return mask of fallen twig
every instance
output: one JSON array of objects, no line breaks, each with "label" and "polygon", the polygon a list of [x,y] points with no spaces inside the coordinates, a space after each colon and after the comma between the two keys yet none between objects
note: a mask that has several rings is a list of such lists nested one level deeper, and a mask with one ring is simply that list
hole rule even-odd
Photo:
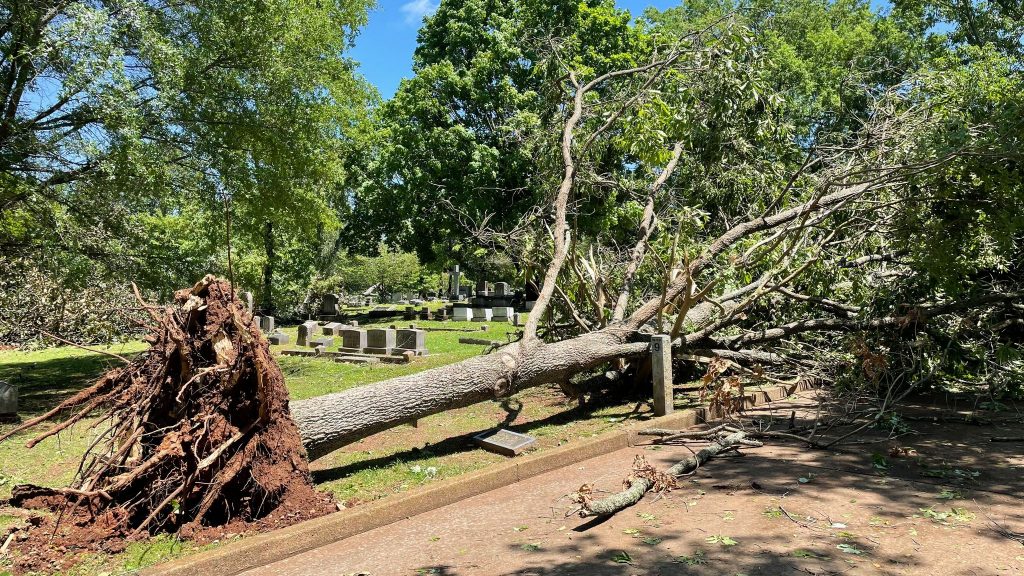
[{"label": "fallen twig", "polygon": [[574,502],[579,504],[578,513],[580,517],[603,516],[611,515],[636,503],[652,488],[671,489],[671,485],[658,481],[665,476],[675,478],[688,473],[715,456],[743,445],[761,446],[760,442],[751,444],[744,432],[735,432],[724,437],[717,438],[707,447],[675,464],[664,473],[642,474],[635,473],[626,480],[627,488],[617,494],[598,500],[589,499],[590,491],[583,495],[582,491],[572,496]]}]

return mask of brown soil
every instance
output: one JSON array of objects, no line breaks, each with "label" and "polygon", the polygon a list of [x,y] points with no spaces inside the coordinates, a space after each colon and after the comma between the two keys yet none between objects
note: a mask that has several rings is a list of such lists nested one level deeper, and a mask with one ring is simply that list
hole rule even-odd
[{"label": "brown soil", "polygon": [[147,339],[152,348],[125,366],[109,371],[94,384],[42,417],[29,421],[3,438],[74,409],[73,414],[28,444],[56,433],[98,408],[104,411],[99,425],[107,428],[83,458],[76,480],[68,489],[52,489],[26,485],[12,489],[11,504],[40,512],[13,540],[16,571],[50,571],[67,567],[79,554],[92,551],[119,552],[129,542],[167,531],[201,543],[231,534],[272,529],[335,511],[333,499],[314,490],[298,430],[288,412],[288,395],[280,369],[270,355],[268,343],[228,283],[209,276],[192,288],[178,291],[174,308],[149,310],[154,324]]}]

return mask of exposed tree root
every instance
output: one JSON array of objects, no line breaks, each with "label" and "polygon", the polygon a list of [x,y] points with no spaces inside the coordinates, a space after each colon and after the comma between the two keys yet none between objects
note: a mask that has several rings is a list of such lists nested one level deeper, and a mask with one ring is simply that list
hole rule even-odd
[{"label": "exposed tree root", "polygon": [[176,293],[177,306],[166,310],[147,340],[152,347],[125,366],[112,369],[94,385],[78,393],[42,417],[29,420],[1,440],[62,414],[72,413],[67,419],[27,443],[31,446],[83,419],[96,409],[102,409],[100,435],[83,459],[78,474],[71,487],[59,489],[17,485],[12,492],[12,505],[51,511],[14,538],[18,570],[56,569],[67,556],[91,550],[117,551],[130,541],[165,531],[200,540],[217,538],[220,534],[281,526],[336,510],[331,498],[314,490],[299,433],[289,414],[288,396],[280,370],[270,355],[267,341],[226,282],[209,276],[192,288]]},{"label": "exposed tree root", "polygon": [[[626,488],[622,491],[608,497],[596,500],[591,498],[592,490],[588,484],[569,497],[579,506],[571,512],[577,512],[581,518],[596,516],[608,516],[635,504],[649,491],[664,492],[677,487],[677,478],[694,471],[714,456],[741,446],[761,446],[758,442],[748,440],[745,432],[734,432],[728,435],[719,435],[706,447],[679,462],[663,473],[653,468],[641,454],[635,459],[632,473],[624,481]],[[665,435],[675,438],[686,437],[709,436],[719,429],[694,433],[681,433],[677,431],[656,430],[653,435]]]}]

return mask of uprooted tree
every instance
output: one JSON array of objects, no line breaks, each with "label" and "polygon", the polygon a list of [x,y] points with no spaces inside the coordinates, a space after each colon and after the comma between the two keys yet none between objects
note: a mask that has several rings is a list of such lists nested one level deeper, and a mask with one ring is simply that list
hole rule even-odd
[{"label": "uprooted tree", "polygon": [[[292,410],[311,459],[395,425],[547,383],[557,383],[572,394],[644,377],[649,332],[670,333],[678,360],[708,367],[708,375],[766,381],[813,375],[830,380],[854,377],[875,387],[916,382],[955,363],[989,366],[997,361],[991,354],[969,355],[967,345],[950,346],[950,341],[986,341],[994,346],[1017,351],[1021,317],[1015,223],[980,231],[980,220],[964,222],[947,197],[989,195],[977,208],[983,215],[1020,203],[1019,190],[995,190],[961,176],[966,173],[1017,173],[1019,157],[1002,127],[981,121],[994,108],[1011,115],[1022,93],[1020,77],[985,95],[968,87],[986,75],[1012,75],[1010,60],[979,61],[937,81],[938,71],[918,72],[889,87],[864,87],[865,107],[834,129],[821,122],[802,138],[778,124],[783,95],[765,79],[762,54],[735,17],[724,17],[657,48],[647,62],[605,71],[584,82],[552,41],[551,59],[566,66],[560,82],[568,98],[562,107],[558,171],[547,206],[530,212],[513,229],[487,229],[485,217],[471,230],[483,245],[516,253],[516,260],[542,271],[539,296],[519,340],[488,355],[413,375],[293,403]],[[628,246],[612,231],[594,233],[583,226],[593,198],[611,189],[639,207]],[[999,235],[1005,244],[982,249],[977,266],[956,259],[971,258],[973,251],[921,230],[922,225],[984,243]],[[624,140],[633,142],[629,175],[606,173],[606,155]],[[692,179],[733,178],[743,174],[748,194],[732,199],[718,186]],[[791,159],[787,162],[767,164],[766,157]]]},{"label": "uprooted tree", "polygon": [[[188,537],[215,539],[225,530],[235,531],[282,526],[337,510],[332,498],[313,487],[299,433],[288,412],[288,391],[265,337],[228,282],[208,277],[189,289],[178,291],[174,307],[161,308],[143,304],[150,316],[148,351],[110,372],[48,412],[6,433],[1,440],[70,410],[72,415],[29,442],[29,447],[73,425],[100,407],[104,414],[95,425],[99,431],[84,457],[72,487],[55,489],[21,484],[13,489],[10,503],[30,509],[53,510],[54,515],[41,515],[24,536],[31,541],[17,558],[18,568],[50,570],[73,558],[74,551],[96,549],[117,553],[130,541],[161,531],[175,532]],[[206,533],[210,527],[222,527],[220,532]]]},{"label": "uprooted tree", "polygon": [[[472,229],[480,243],[514,253],[541,290],[520,339],[489,354],[440,368],[291,404],[290,415],[280,372],[268,355],[265,339],[236,305],[228,283],[207,279],[179,295],[177,307],[154,312],[150,351],[25,427],[68,409],[77,415],[45,434],[55,433],[96,408],[105,408],[108,431],[100,435],[71,489],[18,491],[15,498],[28,504],[72,503],[73,525],[97,527],[126,538],[162,530],[200,529],[235,519],[252,524],[268,517],[295,519],[325,512],[331,505],[312,490],[300,444],[313,460],[365,436],[429,415],[509,395],[529,387],[555,382],[571,395],[645,379],[649,333],[670,333],[678,360],[700,367],[709,383],[723,377],[763,381],[814,375],[833,382],[855,377],[877,390],[924,381],[958,366],[1019,370],[1021,317],[1017,220],[994,217],[1021,203],[1020,186],[990,187],[988,176],[1020,181],[1015,132],[1024,86],[1010,59],[974,53],[969,64],[917,72],[892,85],[864,87],[864,105],[841,122],[821,122],[802,133],[789,132],[779,118],[788,87],[769,83],[762,53],[740,20],[729,17],[712,20],[695,32],[650,38],[650,58],[601,70],[577,70],[558,42],[550,41],[550,61],[564,72],[557,82],[568,99],[551,114],[560,121],[548,204],[535,207],[511,228],[487,229],[485,217]],[[594,226],[587,216],[596,201],[617,195],[635,207],[632,229]],[[970,251],[939,233],[972,240]],[[608,155],[624,155],[618,170],[609,170]]]}]

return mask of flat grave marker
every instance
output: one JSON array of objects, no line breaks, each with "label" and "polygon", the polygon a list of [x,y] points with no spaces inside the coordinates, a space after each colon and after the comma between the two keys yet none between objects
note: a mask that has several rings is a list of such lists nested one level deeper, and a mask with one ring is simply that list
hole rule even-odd
[{"label": "flat grave marker", "polygon": [[536,442],[535,438],[530,436],[505,429],[500,429],[482,433],[472,437],[476,443],[486,450],[508,456],[515,456],[531,446]]}]

